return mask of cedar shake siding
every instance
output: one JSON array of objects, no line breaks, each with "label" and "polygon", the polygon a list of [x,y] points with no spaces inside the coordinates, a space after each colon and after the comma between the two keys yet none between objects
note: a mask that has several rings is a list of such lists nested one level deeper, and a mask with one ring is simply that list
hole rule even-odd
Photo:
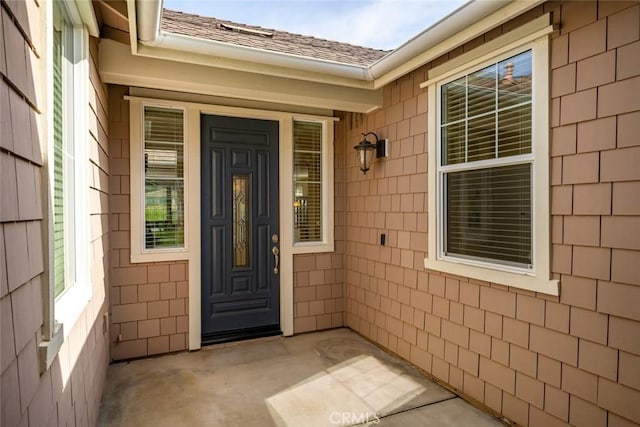
[{"label": "cedar shake siding", "polygon": [[130,264],[130,214],[129,103],[123,98],[129,90],[121,86],[111,85],[109,89],[110,107],[110,126],[112,130],[109,141],[112,158],[112,171],[110,180],[111,274],[111,360],[129,359],[164,353],[186,350],[188,346],[188,265],[186,261],[143,263]]},{"label": "cedar shake siding", "polygon": [[[344,169],[335,172],[346,180],[346,325],[413,363],[466,396],[522,425],[629,425],[640,422],[640,274],[640,146],[640,4],[612,2],[548,2],[384,87],[384,108],[368,115],[344,113],[338,125],[336,152],[346,152]],[[418,88],[429,70],[550,10],[561,29],[551,36],[550,165],[551,175],[552,275],[561,281],[559,298],[423,269],[427,246],[427,155],[427,98],[427,89]],[[351,148],[368,130],[390,139],[390,158],[377,160],[365,177],[357,167]],[[379,246],[379,234],[387,233],[387,246]]]},{"label": "cedar shake siding", "polygon": [[87,144],[89,159],[89,200],[83,201],[89,204],[91,279],[92,296],[71,330],[65,330],[65,340],[50,368],[40,374],[38,346],[43,339],[44,305],[42,294],[48,289],[47,262],[46,209],[48,190],[44,180],[46,159],[40,153],[47,151],[46,122],[45,34],[41,24],[44,20],[46,4],[32,0],[4,1],[0,4],[0,106],[1,114],[0,151],[2,188],[0,194],[0,279],[1,343],[0,361],[1,383],[1,426],[92,425],[96,423],[109,359],[108,322],[106,318],[109,310],[108,291],[109,238],[108,229],[108,182],[109,166],[107,89],[98,76],[98,39],[90,38],[88,100],[88,133],[76,139],[76,143]]}]

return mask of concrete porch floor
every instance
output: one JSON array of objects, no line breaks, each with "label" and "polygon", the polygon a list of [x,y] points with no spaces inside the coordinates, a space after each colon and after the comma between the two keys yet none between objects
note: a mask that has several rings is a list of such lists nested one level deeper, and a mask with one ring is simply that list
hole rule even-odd
[{"label": "concrete porch floor", "polygon": [[500,422],[425,377],[411,365],[383,351],[349,329],[338,329],[284,338],[280,337],[204,348],[196,352],[177,354],[110,365],[100,413],[99,427],[126,426],[334,426],[373,425],[401,427],[426,426],[471,426],[478,427],[503,426]]}]

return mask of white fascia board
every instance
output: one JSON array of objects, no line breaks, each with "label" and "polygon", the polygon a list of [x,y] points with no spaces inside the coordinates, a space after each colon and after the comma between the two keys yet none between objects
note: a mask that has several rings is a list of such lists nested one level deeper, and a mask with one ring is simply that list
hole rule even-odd
[{"label": "white fascia board", "polygon": [[103,81],[108,83],[219,96],[335,110],[359,112],[369,112],[382,106],[382,91],[347,87],[258,74],[240,71],[235,71],[140,56],[131,55],[129,46],[104,38],[100,43],[100,74]]},{"label": "white fascia board", "polygon": [[226,58],[281,67],[308,71],[360,80],[365,80],[367,76],[367,70],[365,66],[342,63],[336,61],[324,60],[281,52],[272,51],[199,38],[190,36],[161,32],[152,46],[162,47],[196,53],[204,53],[219,58]]},{"label": "white fascia board", "polygon": [[520,15],[545,1],[546,0],[520,0],[516,1],[508,0],[477,0],[466,4],[416,37],[376,62],[369,67],[370,76],[374,81],[374,88],[380,88],[427,63],[502,24]]},{"label": "white fascia board", "polygon": [[487,0],[483,1],[474,1],[466,3],[422,32],[398,47],[387,55],[375,62],[369,67],[371,79],[379,78],[392,70],[413,59],[427,49],[437,45],[453,35],[468,27],[479,20],[507,5],[512,0]]},{"label": "white fascia board", "polygon": [[[213,55],[205,49],[208,41],[199,39],[189,38],[194,39],[190,45],[199,47],[193,50],[191,47],[181,48],[175,43],[176,39],[185,39],[187,37],[171,35],[166,37],[170,42],[161,42],[154,46],[138,43],[137,49],[137,55],[147,57],[207,66],[217,68],[292,79],[366,89],[373,89],[373,82],[359,78],[339,76],[334,72],[326,72],[324,68],[314,68],[309,64],[303,68],[291,66],[275,65],[274,61],[265,62],[246,54],[240,58],[231,58],[225,55]],[[264,52],[261,54],[267,58],[273,54]],[[232,45],[227,45],[227,49]]]}]

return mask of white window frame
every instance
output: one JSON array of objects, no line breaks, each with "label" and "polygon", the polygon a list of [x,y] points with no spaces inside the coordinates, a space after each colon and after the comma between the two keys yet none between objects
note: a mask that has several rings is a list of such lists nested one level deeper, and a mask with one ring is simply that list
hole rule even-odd
[{"label": "white window frame", "polygon": [[[41,371],[48,369],[56,356],[64,340],[68,336],[92,297],[91,268],[89,189],[89,159],[87,139],[89,135],[88,110],[89,106],[88,91],[90,86],[89,77],[89,34],[82,19],[83,15],[74,2],[58,2],[58,6],[67,17],[63,30],[72,32],[73,44],[73,62],[63,61],[63,69],[71,70],[73,74],[71,85],[65,85],[63,94],[70,108],[65,107],[63,124],[65,144],[69,141],[73,144],[72,151],[73,161],[64,165],[73,167],[74,192],[64,191],[64,206],[72,211],[72,215],[64,218],[65,240],[65,281],[69,281],[64,290],[57,298],[55,295],[53,224],[54,170],[52,166],[47,168],[48,196],[47,200],[48,212],[47,218],[48,236],[48,284],[49,292],[45,302],[45,320],[43,328],[43,340],[40,344],[40,365]],[[47,34],[47,99],[48,111],[53,112],[53,42],[51,34]],[[49,164],[53,164],[54,143],[53,138],[53,113],[47,115],[47,150],[46,157],[50,159]],[[53,2],[49,2],[46,10],[49,33],[53,31],[54,15]]]},{"label": "white window frame", "polygon": [[[189,118],[188,108],[181,104],[161,101],[153,102],[131,100],[130,117],[130,189],[131,205],[130,209],[131,251],[131,263],[183,260],[189,259],[189,235],[188,231],[190,214],[189,191],[190,182],[188,146],[189,134],[188,128]],[[144,161],[144,115],[145,107],[156,107],[179,110],[183,111],[183,150],[184,156],[183,160],[184,210],[184,243],[182,247],[161,248],[145,249],[145,184]]]},{"label": "white window frame", "polygon": [[[428,251],[424,262],[425,268],[490,282],[558,296],[558,280],[551,280],[550,259],[549,157],[549,44],[548,35],[553,29],[548,24],[538,28],[549,17],[542,17],[535,22],[528,24],[525,29],[530,33],[522,35],[522,30],[501,37],[459,57],[429,72],[429,80],[420,86],[428,88],[428,148],[430,155],[428,159]],[[448,167],[440,167],[440,89],[443,84],[480,69],[487,65],[518,54],[528,50],[532,50],[532,154],[533,158],[532,181],[532,250],[533,264],[531,269],[510,267],[503,264],[446,256],[443,249],[444,224],[442,175]],[[507,158],[489,162],[494,167],[497,163],[512,164],[514,159]],[[525,156],[517,156],[521,161]]]},{"label": "white window frame", "polygon": [[[292,131],[294,122],[318,123],[322,125],[321,160],[321,172],[322,184],[321,188],[322,208],[322,236],[321,240],[315,241],[311,241],[293,242],[293,254],[329,252],[334,252],[334,150],[334,136],[333,127],[334,123],[333,119],[319,119],[315,117],[297,116],[293,116],[291,125]],[[291,209],[292,221],[294,220],[293,209],[293,205]],[[292,222],[291,226],[292,234],[294,229],[294,223]],[[291,159],[293,160],[293,142]],[[291,196],[293,199],[293,192]]]}]

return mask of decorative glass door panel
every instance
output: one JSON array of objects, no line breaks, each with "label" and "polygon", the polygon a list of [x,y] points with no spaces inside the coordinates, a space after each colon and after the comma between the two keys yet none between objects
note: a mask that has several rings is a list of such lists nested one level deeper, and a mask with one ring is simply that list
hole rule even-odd
[{"label": "decorative glass door panel", "polygon": [[233,210],[233,242],[234,268],[249,267],[249,187],[249,177],[246,175],[233,175],[233,190],[232,194]]}]

